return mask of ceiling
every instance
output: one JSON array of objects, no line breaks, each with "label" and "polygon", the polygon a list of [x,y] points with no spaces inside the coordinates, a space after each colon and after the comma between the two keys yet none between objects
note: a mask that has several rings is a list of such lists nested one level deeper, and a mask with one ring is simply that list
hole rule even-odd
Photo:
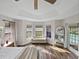
[{"label": "ceiling", "polygon": [[15,0],[0,0],[0,15],[1,15],[13,18],[18,19],[24,20],[37,21],[46,21],[50,20],[63,19],[67,17],[72,16],[79,13],[79,0],[57,0],[55,4],[51,4],[43,0],[37,0],[39,1],[38,5],[38,9],[36,10],[34,10],[34,2],[33,4],[34,0],[20,0],[16,2]]}]

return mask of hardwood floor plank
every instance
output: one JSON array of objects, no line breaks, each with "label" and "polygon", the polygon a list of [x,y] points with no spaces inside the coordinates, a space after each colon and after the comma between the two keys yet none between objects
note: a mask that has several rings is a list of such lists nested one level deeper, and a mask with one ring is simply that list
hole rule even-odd
[{"label": "hardwood floor plank", "polygon": [[[32,51],[34,53],[30,54],[29,53],[29,58],[26,59],[78,59],[77,58],[74,54],[69,51],[68,50],[57,47],[56,47],[49,45],[31,45],[27,47],[31,48],[30,53]],[[26,53],[26,55],[27,55],[27,54]],[[30,58],[30,57],[31,57],[32,58]]]}]

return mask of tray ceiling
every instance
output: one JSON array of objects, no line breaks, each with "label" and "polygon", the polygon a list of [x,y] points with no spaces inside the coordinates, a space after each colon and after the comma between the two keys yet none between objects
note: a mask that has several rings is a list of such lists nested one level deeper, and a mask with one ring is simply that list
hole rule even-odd
[{"label": "tray ceiling", "polygon": [[75,14],[79,13],[79,0],[58,0],[53,4],[51,4],[43,0],[38,0],[38,9],[36,10],[34,10],[34,0],[20,0],[16,2],[15,0],[0,0],[0,15],[7,16],[12,18],[24,20],[37,21],[45,21],[50,20],[63,19],[67,17],[75,15]]}]

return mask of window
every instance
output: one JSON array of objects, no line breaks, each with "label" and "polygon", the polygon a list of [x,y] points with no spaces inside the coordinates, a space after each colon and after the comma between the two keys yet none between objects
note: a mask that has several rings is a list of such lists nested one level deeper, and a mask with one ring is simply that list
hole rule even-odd
[{"label": "window", "polygon": [[71,46],[77,50],[78,50],[79,38],[79,28],[78,24],[71,24],[73,25],[69,26],[69,33],[70,45]]},{"label": "window", "polygon": [[51,25],[47,25],[49,26],[46,26],[46,36],[47,38],[51,38]]},{"label": "window", "polygon": [[4,20],[3,22],[3,26],[0,26],[0,39],[2,35],[1,46],[5,46],[6,44],[6,46],[11,42],[15,43],[14,42],[15,38],[15,22]]},{"label": "window", "polygon": [[1,27],[0,25],[0,39],[2,37],[3,29],[2,25]]},{"label": "window", "polygon": [[41,38],[43,36],[42,31],[36,31],[36,36],[37,38]]},{"label": "window", "polygon": [[35,28],[35,37],[38,38],[42,38],[43,36],[43,26],[41,25],[36,25]]},{"label": "window", "polygon": [[32,36],[32,24],[31,26],[30,24],[26,26],[26,38],[31,38]]},{"label": "window", "polygon": [[58,26],[55,31],[57,31],[55,33],[55,37],[59,43],[64,43],[65,39],[65,30],[64,26]]},{"label": "window", "polygon": [[76,26],[72,27],[71,25],[70,30],[70,32],[69,37],[70,35],[69,39],[70,37],[70,43],[74,45],[77,45],[79,41],[79,34],[78,30],[79,32],[78,27],[74,27]]},{"label": "window", "polygon": [[32,33],[31,31],[27,31],[26,34],[27,34],[26,37],[29,38],[31,37]]}]

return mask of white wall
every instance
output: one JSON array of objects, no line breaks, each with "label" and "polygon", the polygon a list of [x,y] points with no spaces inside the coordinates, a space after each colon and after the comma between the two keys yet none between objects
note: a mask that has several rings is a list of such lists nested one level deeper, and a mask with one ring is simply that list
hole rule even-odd
[{"label": "white wall", "polygon": [[[49,42],[49,43],[53,44],[53,42],[55,35],[54,36],[55,30],[55,22],[54,21],[44,22],[32,22],[20,20],[18,20],[17,19],[16,24],[17,32],[16,30],[17,34],[16,32],[17,36],[16,43],[19,45],[23,45],[31,42],[31,39],[27,39],[26,36],[26,25],[28,24],[32,24],[33,26],[37,24],[41,24],[44,25],[44,29],[45,29],[46,24],[47,25],[51,25],[51,32],[52,36],[51,34],[52,38],[48,40]],[[46,33],[44,32],[43,36],[44,34],[44,38],[46,38]],[[34,33],[34,30],[33,31]],[[44,31],[45,31],[46,30],[44,30]],[[33,35],[34,37],[34,34]]]},{"label": "white wall", "polygon": [[65,19],[65,23],[71,24],[74,23],[79,23],[79,13],[75,15],[67,18]]},{"label": "white wall", "polygon": [[27,40],[26,37],[26,25],[31,23],[27,22],[29,21],[17,20],[16,23],[17,32],[16,30],[17,33],[15,34],[17,34],[16,37],[17,35],[16,42],[18,45],[23,45],[29,42],[31,40]]}]

